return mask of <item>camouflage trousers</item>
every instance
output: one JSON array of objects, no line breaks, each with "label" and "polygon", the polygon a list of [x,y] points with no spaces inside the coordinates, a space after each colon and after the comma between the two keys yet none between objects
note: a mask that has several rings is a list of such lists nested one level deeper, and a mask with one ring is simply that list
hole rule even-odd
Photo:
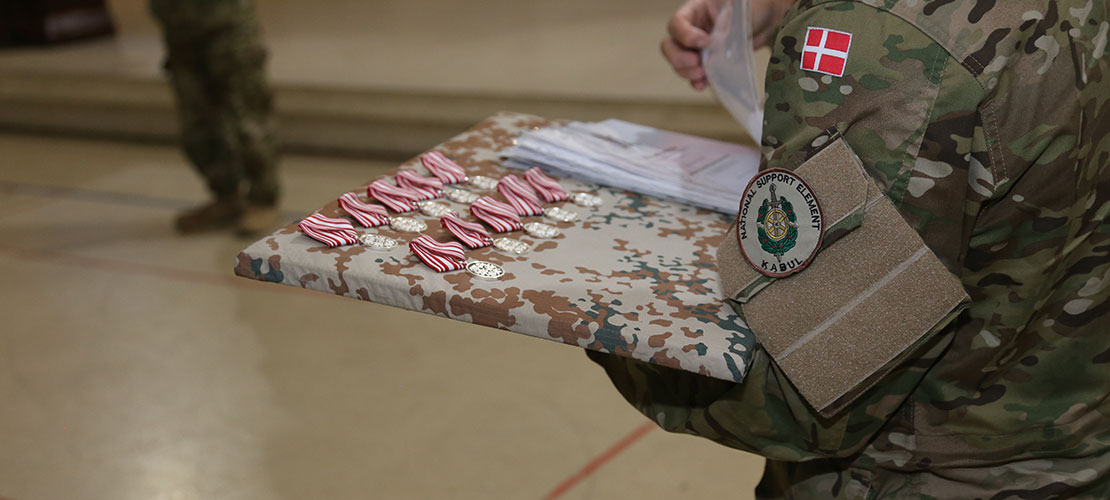
[{"label": "camouflage trousers", "polygon": [[988,466],[898,471],[880,468],[864,468],[858,463],[847,464],[844,460],[825,460],[797,463],[768,460],[763,477],[755,492],[759,500],[809,499],[940,500],[1002,499],[1019,500],[1104,500],[1110,498],[1110,481],[1094,481],[1102,472],[1091,465],[1110,460],[1110,457],[1066,459],[1055,457],[1041,460],[1032,459]]},{"label": "camouflage trousers", "polygon": [[238,0],[151,0],[151,10],[162,27],[167,50],[164,68],[170,77],[177,107],[183,146],[186,155],[218,199],[228,199],[244,196],[248,202],[258,205],[274,205],[278,200],[277,151],[272,122],[273,99],[265,71],[266,55],[252,2]]}]

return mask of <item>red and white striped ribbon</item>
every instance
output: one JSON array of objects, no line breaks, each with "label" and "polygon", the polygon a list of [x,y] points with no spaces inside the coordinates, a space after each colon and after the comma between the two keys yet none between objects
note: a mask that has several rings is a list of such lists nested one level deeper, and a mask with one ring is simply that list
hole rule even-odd
[{"label": "red and white striped ribbon", "polygon": [[506,175],[498,181],[497,188],[498,192],[507,199],[516,213],[521,216],[529,216],[542,215],[543,211],[538,198],[534,190],[530,186],[515,175]]},{"label": "red and white striped ribbon", "polygon": [[456,212],[451,212],[441,217],[440,221],[442,226],[471,249],[475,249],[485,247],[492,244],[492,239],[486,228],[479,223],[463,221]]},{"label": "red and white striped ribbon", "polygon": [[442,191],[443,183],[436,178],[430,177],[422,177],[415,172],[408,170],[401,170],[396,174],[395,179],[398,186],[405,189],[409,189],[420,194],[421,196],[420,200],[430,200],[442,197],[443,195]]},{"label": "red and white striped ribbon", "polygon": [[466,179],[465,170],[457,164],[438,151],[432,151],[421,156],[421,162],[433,175],[445,184],[452,184],[464,182]]},{"label": "red and white striped ribbon", "polygon": [[370,184],[367,189],[368,195],[377,200],[396,212],[401,213],[411,212],[419,207],[413,202],[420,199],[420,195],[408,189],[401,188],[391,184],[384,180],[379,179]]},{"label": "red and white striped ribbon", "polygon": [[319,213],[315,213],[298,222],[298,228],[305,234],[323,243],[329,247],[354,244],[358,243],[357,234],[349,220],[326,217]]},{"label": "red and white striped ribbon", "polygon": [[389,223],[388,213],[385,207],[377,204],[369,204],[361,201],[355,192],[349,192],[340,196],[338,200],[339,206],[346,212],[358,221],[362,226],[370,228],[380,226]]},{"label": "red and white striped ribbon", "polygon": [[522,229],[522,223],[519,217],[510,205],[501,202],[488,196],[483,196],[470,205],[471,214],[493,228],[495,232],[500,233],[518,230]]},{"label": "red and white striped ribbon", "polygon": [[544,174],[539,167],[534,167],[524,173],[524,179],[539,193],[543,200],[549,203],[564,201],[570,198],[566,190],[562,188],[558,182]]},{"label": "red and white striped ribbon", "polygon": [[410,249],[426,264],[438,272],[459,270],[465,268],[465,252],[461,244],[457,242],[440,242],[426,235],[422,235],[409,243]]}]

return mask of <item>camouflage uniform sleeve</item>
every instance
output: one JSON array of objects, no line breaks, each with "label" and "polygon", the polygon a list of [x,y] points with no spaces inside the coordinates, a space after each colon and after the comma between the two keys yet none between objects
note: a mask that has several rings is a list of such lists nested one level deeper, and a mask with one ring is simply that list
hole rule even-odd
[{"label": "camouflage uniform sleeve", "polygon": [[[763,168],[795,168],[829,142],[830,133],[841,134],[900,213],[953,274],[961,267],[977,204],[982,202],[971,173],[989,162],[979,128],[978,108],[985,92],[970,73],[941,46],[909,23],[891,13],[854,2],[816,1],[798,3],[776,36],[768,72]],[[824,417],[807,404],[762,348],[756,353],[744,383],[736,384],[592,351],[589,358],[602,365],[622,395],[639,410],[668,431],[689,433],[777,460],[792,461],[849,456],[861,450],[887,421],[898,416],[899,408],[952,341],[951,329],[942,329],[866,394],[831,416]],[[799,69],[807,27],[829,28],[854,34],[844,76],[836,77]]]}]

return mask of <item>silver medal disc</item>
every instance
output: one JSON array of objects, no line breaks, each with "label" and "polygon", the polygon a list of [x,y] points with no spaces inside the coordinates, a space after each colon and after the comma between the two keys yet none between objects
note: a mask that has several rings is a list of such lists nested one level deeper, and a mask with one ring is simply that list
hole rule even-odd
[{"label": "silver medal disc", "polygon": [[468,205],[476,201],[480,198],[480,195],[468,190],[454,187],[445,187],[443,191],[446,198],[454,202]]},{"label": "silver medal disc", "polygon": [[508,253],[519,255],[529,252],[531,249],[531,245],[526,242],[509,238],[498,238],[493,241],[493,246],[499,250]]},{"label": "silver medal disc", "polygon": [[578,215],[576,212],[560,207],[549,207],[544,209],[544,215],[551,219],[562,222],[572,222],[578,219]]},{"label": "silver medal disc", "polygon": [[361,234],[358,238],[362,245],[374,250],[388,250],[395,247],[399,244],[396,239],[381,235],[375,234]]},{"label": "silver medal disc", "polygon": [[554,238],[560,235],[559,229],[553,226],[544,223],[536,222],[530,222],[523,225],[523,229],[530,235],[537,238]]},{"label": "silver medal disc", "polygon": [[410,217],[392,217],[390,220],[390,226],[395,230],[405,232],[421,232],[426,230],[428,226],[424,221]]},{"label": "silver medal disc", "polygon": [[490,262],[475,260],[470,260],[465,263],[465,268],[468,273],[478,278],[492,280],[500,279],[505,273],[504,269],[499,265]]},{"label": "silver medal disc", "polygon": [[422,201],[417,203],[421,212],[426,215],[432,217],[441,217],[452,211],[451,207],[445,203],[433,201]]},{"label": "silver medal disc", "polygon": [[468,177],[469,184],[474,187],[483,190],[492,190],[496,188],[499,180],[488,177],[475,175]]},{"label": "silver medal disc", "polygon": [[581,192],[577,192],[572,195],[571,200],[576,204],[586,207],[596,207],[602,205],[602,199],[598,196],[591,193]]}]

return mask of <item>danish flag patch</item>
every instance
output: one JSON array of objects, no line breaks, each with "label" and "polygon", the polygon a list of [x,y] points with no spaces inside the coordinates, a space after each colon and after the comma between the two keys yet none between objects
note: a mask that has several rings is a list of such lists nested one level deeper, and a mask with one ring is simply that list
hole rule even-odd
[{"label": "danish flag patch", "polygon": [[813,71],[839,77],[843,76],[852,38],[851,33],[822,28],[808,27],[802,58],[801,68],[806,71]]}]

